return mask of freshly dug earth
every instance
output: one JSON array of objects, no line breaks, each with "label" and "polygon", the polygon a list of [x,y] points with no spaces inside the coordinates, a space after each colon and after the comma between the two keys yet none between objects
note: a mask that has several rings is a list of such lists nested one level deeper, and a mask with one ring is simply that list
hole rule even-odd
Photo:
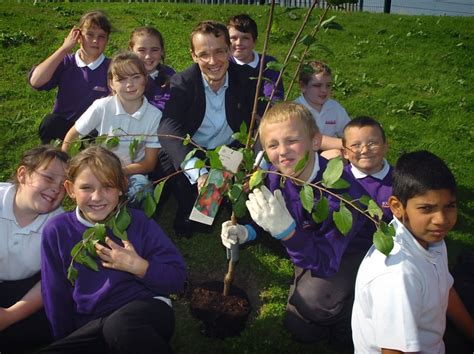
[{"label": "freshly dug earth", "polygon": [[223,282],[213,281],[198,285],[192,291],[190,305],[192,314],[203,322],[205,327],[204,334],[210,337],[224,338],[238,335],[245,327],[246,322],[251,310],[250,302],[246,293],[238,287],[232,286],[230,290],[230,294],[227,296],[222,295],[223,289]]}]

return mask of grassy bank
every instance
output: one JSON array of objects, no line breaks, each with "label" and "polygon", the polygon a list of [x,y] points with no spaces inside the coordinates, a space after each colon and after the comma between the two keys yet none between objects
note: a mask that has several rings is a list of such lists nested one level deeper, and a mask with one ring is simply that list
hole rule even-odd
[{"label": "grassy bank", "polygon": [[[344,105],[351,116],[370,115],[383,122],[390,144],[389,161],[393,164],[400,153],[417,149],[428,149],[445,159],[457,178],[460,191],[459,219],[457,227],[449,236],[448,245],[452,264],[459,249],[474,248],[471,232],[474,228],[474,120],[474,62],[474,18],[452,17],[408,16],[336,12],[338,26],[321,32],[311,57],[329,62],[334,74],[335,97]],[[268,6],[215,6],[135,3],[131,4],[113,3],[33,4],[0,3],[0,129],[1,133],[0,181],[8,178],[22,151],[39,143],[36,131],[42,116],[51,110],[55,92],[35,92],[27,85],[27,75],[32,66],[42,60],[56,49],[83,12],[96,8],[105,9],[117,30],[112,36],[106,53],[110,55],[127,46],[130,30],[140,25],[154,25],[163,33],[166,43],[166,63],[179,71],[191,64],[188,48],[188,35],[197,22],[204,19],[213,19],[225,22],[230,15],[247,11],[258,23],[261,37],[258,46],[262,46]],[[173,345],[177,353],[206,353],[212,350],[217,353],[331,353],[324,345],[301,345],[291,341],[281,322],[292,272],[291,265],[277,241],[264,239],[247,246],[242,250],[235,283],[248,292],[253,304],[252,319],[240,337],[222,341],[201,336],[200,324],[191,317],[184,297],[175,302],[177,325]],[[220,243],[218,222],[212,233],[196,235],[190,240],[175,239],[169,224],[173,218],[174,204],[171,200],[156,218],[176,243],[187,261],[191,283],[197,283],[209,279],[222,279],[226,269],[225,251]],[[304,10],[286,10],[278,7],[268,52],[282,61],[304,15]],[[225,210],[220,217],[222,222],[227,216]],[[310,23],[316,24],[317,11]],[[299,94],[294,88],[290,99]]]}]

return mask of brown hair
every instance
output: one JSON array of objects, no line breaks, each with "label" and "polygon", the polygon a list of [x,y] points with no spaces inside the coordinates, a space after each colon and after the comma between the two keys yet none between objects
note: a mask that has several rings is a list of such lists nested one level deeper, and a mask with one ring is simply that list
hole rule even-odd
[{"label": "brown hair", "polygon": [[323,73],[326,75],[332,76],[332,74],[331,70],[328,65],[323,62],[319,61],[311,61],[303,66],[299,73],[299,81],[305,85],[309,83],[313,76],[318,74]]},{"label": "brown hair", "polygon": [[125,175],[119,158],[111,151],[101,146],[94,145],[85,149],[80,152],[70,160],[66,172],[67,180],[73,183],[84,168],[89,167],[98,180],[103,184],[119,190],[125,195],[128,187],[127,179]]},{"label": "brown hair", "polygon": [[29,176],[36,170],[43,165],[48,166],[55,158],[62,162],[66,164],[69,158],[68,154],[62,151],[58,148],[51,145],[43,145],[38,147],[28,150],[23,153],[19,163],[17,167],[13,173],[11,177],[12,183],[18,187],[19,183],[17,172],[20,167],[25,167],[26,172]]},{"label": "brown hair", "polygon": [[114,77],[123,78],[126,76],[137,74],[137,73],[142,75],[147,79],[147,72],[145,67],[143,63],[140,59],[135,53],[129,52],[122,52],[115,55],[112,59],[108,69],[108,82],[112,81]]},{"label": "brown hair", "polygon": [[149,26],[142,26],[144,27],[139,27],[133,30],[130,36],[129,43],[129,50],[132,51],[135,44],[135,39],[136,37],[147,36],[151,36],[157,38],[160,44],[162,53],[161,56],[161,60],[164,64],[165,56],[165,50],[164,39],[162,35],[156,28]]},{"label": "brown hair", "polygon": [[303,105],[293,102],[284,102],[276,104],[266,112],[261,121],[259,127],[259,133],[260,141],[263,147],[265,144],[263,131],[268,124],[284,122],[288,120],[297,121],[301,121],[304,125],[310,138],[313,138],[315,135],[320,133],[315,121],[310,111]]},{"label": "brown hair", "polygon": [[254,41],[256,41],[258,36],[258,30],[256,22],[248,15],[246,14],[241,14],[230,17],[228,23],[228,28],[232,27],[241,32],[247,33],[251,34]]},{"label": "brown hair", "polygon": [[84,14],[81,18],[79,22],[79,28],[82,29],[86,27],[90,27],[94,25],[100,28],[104,31],[109,35],[112,32],[113,28],[109,20],[104,12],[99,10],[94,10],[96,11],[91,11]]},{"label": "brown hair", "polygon": [[192,31],[190,35],[190,46],[192,53],[194,50],[193,39],[195,35],[200,33],[203,34],[212,34],[216,37],[223,35],[227,46],[230,47],[230,38],[229,33],[227,27],[220,23],[210,20],[206,20],[208,21],[203,21],[198,24]]},{"label": "brown hair", "polygon": [[353,127],[361,128],[366,127],[371,127],[379,130],[380,131],[383,143],[387,142],[386,141],[386,136],[383,128],[379,122],[373,118],[368,116],[360,116],[353,119],[347,123],[343,130],[342,142],[345,147],[346,141],[346,134],[347,130]]}]

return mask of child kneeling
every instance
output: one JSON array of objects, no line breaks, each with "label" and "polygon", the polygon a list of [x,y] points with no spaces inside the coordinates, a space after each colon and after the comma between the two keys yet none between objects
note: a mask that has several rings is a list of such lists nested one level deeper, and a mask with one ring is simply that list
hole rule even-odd
[{"label": "child kneeling", "polygon": [[126,194],[127,182],[120,161],[111,151],[94,145],[82,151],[71,160],[67,170],[66,189],[70,197],[76,201],[78,207],[73,211],[59,215],[45,226],[41,248],[42,268],[42,292],[46,315],[51,325],[56,342],[44,349],[42,353],[104,353],[109,351],[113,353],[171,353],[169,342],[174,330],[174,314],[168,294],[183,292],[186,275],[184,260],[178,251],[154,220],[148,218],[139,210],[129,209],[131,222],[127,230],[129,241],[122,241],[114,236],[108,228],[105,244],[96,243],[95,247],[99,259],[99,271],[94,271],[79,264],[75,265],[78,272],[74,287],[67,278],[68,268],[71,262],[71,251],[75,244],[82,240],[84,231],[98,223],[104,223],[107,218],[116,213],[121,199]]}]

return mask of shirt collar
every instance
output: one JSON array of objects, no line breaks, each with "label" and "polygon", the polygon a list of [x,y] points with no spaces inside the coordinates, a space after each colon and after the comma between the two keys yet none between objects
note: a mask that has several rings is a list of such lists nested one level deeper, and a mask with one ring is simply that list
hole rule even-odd
[{"label": "shirt collar", "polygon": [[79,50],[75,52],[75,58],[77,66],[81,68],[87,66],[89,69],[94,70],[98,68],[102,63],[105,59],[105,58],[104,54],[102,54],[94,61],[88,64],[87,64],[81,59],[79,54],[80,52],[80,50]]},{"label": "shirt collar", "polygon": [[149,76],[154,80],[156,79],[159,74],[159,70],[156,70],[156,68],[153,72],[149,73]]},{"label": "shirt collar", "polygon": [[235,62],[240,65],[248,65],[252,67],[252,68],[256,68],[259,62],[259,58],[260,58],[258,53],[254,50],[253,51],[254,58],[251,62],[247,63],[244,62],[240,60],[235,57],[234,58]]},{"label": "shirt collar", "polygon": [[[221,86],[216,94],[218,94],[222,92],[222,90],[226,90],[228,87],[228,72],[226,72],[225,80],[223,85]],[[214,92],[205,78],[203,74],[200,75],[202,75],[202,79],[205,90],[205,91]]]},{"label": "shirt collar", "polygon": [[120,101],[116,95],[114,95],[113,98],[115,102],[115,115],[127,115],[127,116],[135,118],[136,120],[140,120],[145,113],[147,108],[148,101],[144,95],[142,104],[138,110],[132,114],[127,113],[123,107]]},{"label": "shirt collar", "polygon": [[315,152],[314,163],[313,170],[310,176],[307,180],[306,182],[310,183],[311,182],[315,179],[320,169],[319,162],[319,156],[317,152]]},{"label": "shirt collar", "polygon": [[[381,170],[375,173],[370,175],[371,176],[379,180],[383,180],[387,175],[389,173],[390,167],[390,166],[386,160],[387,159],[383,159],[383,166]],[[369,175],[360,170],[352,164],[351,165],[351,171],[356,179],[360,179],[364,178],[368,176]]]},{"label": "shirt collar", "polygon": [[92,227],[96,225],[87,220],[82,216],[82,212],[80,211],[79,207],[76,207],[75,212],[77,218],[79,222],[85,226],[90,227]]},{"label": "shirt collar", "polygon": [[[17,225],[18,225],[17,220],[14,214],[13,209],[13,205],[15,197],[17,190],[15,185],[11,185],[7,190],[4,196],[3,203],[3,208],[1,212],[4,218],[13,221]],[[49,214],[39,214],[30,224],[23,227],[18,226],[18,228],[17,232],[23,234],[28,234],[33,231],[34,232],[39,232],[39,231],[46,220]]]}]

